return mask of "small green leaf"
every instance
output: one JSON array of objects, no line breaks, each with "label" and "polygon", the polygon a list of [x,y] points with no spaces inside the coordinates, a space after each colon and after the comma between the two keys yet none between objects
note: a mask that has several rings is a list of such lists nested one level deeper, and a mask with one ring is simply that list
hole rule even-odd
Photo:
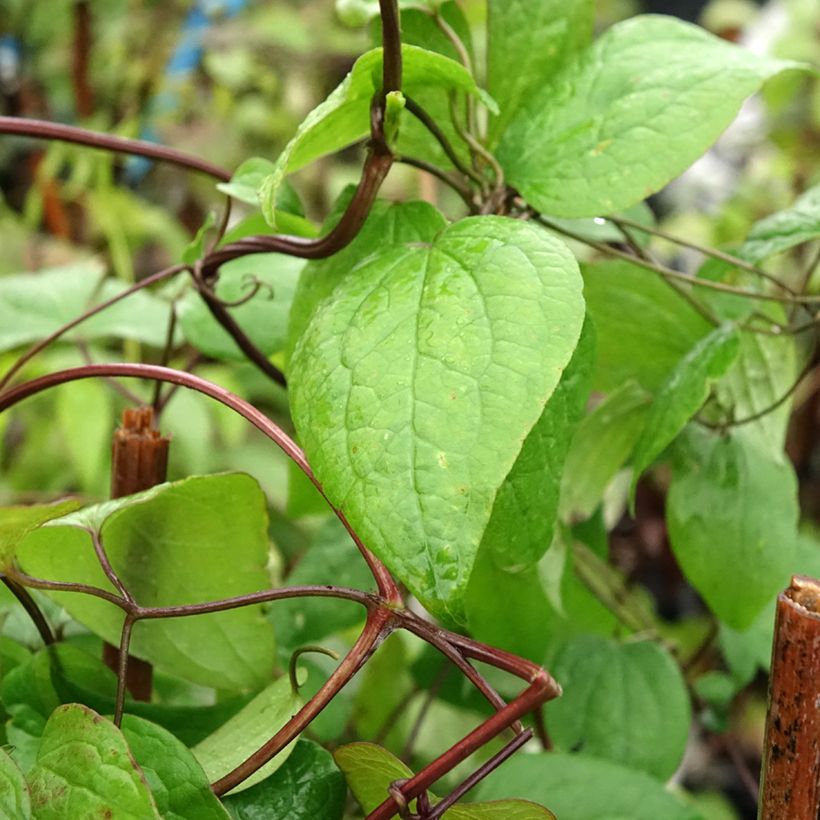
[{"label": "small green leaf", "polygon": [[603,499],[607,486],[629,457],[642,432],[649,409],[651,396],[634,381],[626,381],[580,422],[572,440],[562,476],[560,503],[561,518],[567,521],[582,520],[590,517]]},{"label": "small green leaf", "polygon": [[44,731],[35,767],[28,776],[33,814],[37,820],[64,820],[69,817],[109,817],[124,820],[146,820],[161,817],[142,773],[131,755],[125,737],[112,723],[82,704],[59,706],[50,717]]},{"label": "small green leaf", "polygon": [[335,764],[332,755],[316,743],[301,738],[289,757],[279,769],[260,783],[240,793],[226,797],[224,803],[234,820],[273,820],[277,818],[292,820],[342,820],[347,794],[344,777]]},{"label": "small green leaf", "polygon": [[399,91],[392,91],[386,95],[384,119],[384,136],[387,144],[393,151],[400,131],[401,118],[406,106],[406,97]]},{"label": "small green leaf", "polygon": [[713,330],[712,326],[684,299],[655,274],[623,261],[613,261],[582,266],[585,300],[597,332],[598,348],[593,389],[609,392],[621,387],[628,379],[634,379],[647,390],[654,391],[662,385],[678,362],[704,336]]},{"label": "small green leaf", "polygon": [[723,325],[698,342],[688,354],[680,361],[658,393],[650,409],[643,432],[636,446],[633,461],[633,476],[630,491],[631,502],[634,506],[635,487],[641,475],[684,428],[687,423],[708,398],[711,384],[725,373],[737,357],[739,349],[739,335],[732,326]]},{"label": "small green leaf", "polygon": [[740,257],[756,263],[803,243],[820,238],[820,185],[816,185],[804,193],[791,207],[755,223],[746,240],[737,252]]},{"label": "small green leaf", "polygon": [[669,491],[666,512],[671,545],[682,570],[718,617],[736,629],[745,629],[753,622],[772,595],[788,584],[797,538],[796,525],[798,516],[796,479],[791,465],[760,448],[749,433],[740,429],[729,436],[700,435],[691,449],[689,463],[677,466]]},{"label": "small green leaf", "polygon": [[0,749],[0,816],[13,820],[29,820],[31,816],[31,803],[28,785],[21,770],[5,750]]},{"label": "small green leaf", "polygon": [[562,685],[564,695],[546,705],[546,718],[551,737],[559,751],[582,749],[584,753],[619,763],[631,769],[644,771],[662,780],[669,778],[680,764],[689,734],[691,714],[687,689],[677,664],[663,648],[649,641],[619,644],[601,637],[582,635],[570,640],[549,663],[550,672]]},{"label": "small green leaf", "polygon": [[[211,782],[222,778],[254,753],[276,734],[296,713],[302,705],[302,697],[292,691],[289,677],[285,676],[271,684],[256,696],[231,719],[191,750],[202,767]],[[287,759],[296,744],[295,739],[271,760],[233,790],[231,794],[243,791],[273,774]]]},{"label": "small green leaf", "polygon": [[[305,261],[281,254],[255,254],[236,259],[222,266],[215,290],[217,297],[227,302],[240,301],[257,291],[247,302],[229,309],[231,316],[262,353],[269,357],[283,350],[288,336],[288,319],[294,294]],[[190,290],[179,303],[179,321],[186,339],[206,355],[217,359],[231,361],[245,361],[246,357],[232,338],[214,318],[203,300],[195,290]]]},{"label": "small green leaf", "polygon": [[0,561],[3,570],[9,569],[15,560],[17,550],[20,544],[28,534],[48,521],[62,517],[80,507],[80,502],[75,500],[69,500],[50,504],[23,506],[0,507]]},{"label": "small green leaf", "polygon": [[270,160],[259,157],[251,157],[243,162],[234,172],[229,182],[216,184],[217,190],[237,200],[253,206],[258,204],[257,191],[263,180],[275,170],[275,163]]},{"label": "small green leaf", "polygon": [[534,3],[527,0],[488,0],[488,90],[499,103],[502,113],[490,121],[490,139],[494,144],[513,118],[533,94],[537,94],[543,86],[551,81],[562,67],[592,42],[594,10],[594,0],[579,0],[569,3],[558,0],[540,0]]},{"label": "small green leaf", "polygon": [[182,261],[187,265],[193,265],[204,255],[205,239],[208,233],[215,226],[215,215],[212,210],[208,214],[205,220],[198,230],[194,238],[188,245],[184,251],[182,257]]},{"label": "small green leaf", "polygon": [[553,541],[563,467],[575,426],[583,413],[589,393],[591,375],[595,352],[594,329],[587,319],[572,358],[540,417],[526,439],[515,463],[497,493],[491,516],[481,542],[481,549],[489,549],[498,568],[515,571],[538,561],[549,548]]},{"label": "small green leaf", "polygon": [[[275,227],[275,205],[277,192],[286,175],[299,169],[321,156],[331,153],[366,137],[370,130],[369,110],[372,97],[381,86],[382,51],[379,47],[359,57],[348,75],[329,97],[308,115],[276,161],[275,167],[259,186],[258,194],[263,213],[271,226]],[[402,52],[404,70],[402,91],[409,96],[416,96],[414,91],[432,87],[464,92],[480,98],[479,90],[472,76],[461,64],[442,55],[415,46],[403,45]]]},{"label": "small green leaf", "polygon": [[510,181],[532,205],[546,213],[567,217],[582,217],[608,214],[639,202],[668,183],[698,158],[733,120],[745,98],[757,91],[766,79],[800,64],[757,56],[713,36],[701,28],[668,17],[644,15],[617,24],[551,81],[534,91],[512,119],[497,153]]},{"label": "small green leaf", "polygon": [[192,753],[171,733],[159,726],[141,718],[126,714],[122,721],[122,732],[136,761],[140,767],[153,795],[158,810],[164,820],[221,820],[230,816],[211,790],[206,775]]},{"label": "small green leaf", "polygon": [[[334,753],[335,761],[344,774],[350,788],[365,813],[371,812],[389,797],[388,788],[394,781],[412,777],[412,771],[388,751],[372,743],[351,743],[337,749]],[[443,820],[555,820],[555,816],[543,807],[524,800],[501,800],[494,802],[457,805],[444,812]],[[437,797],[428,791],[433,805],[439,801]],[[411,811],[415,810],[416,800],[410,802]]]},{"label": "small green leaf", "polygon": [[305,452],[332,502],[341,506],[363,540],[434,613],[458,620],[464,618],[461,599],[498,490],[515,462],[524,439],[538,420],[576,346],[585,313],[576,263],[564,245],[532,225],[500,217],[469,218],[446,228],[429,244],[386,246],[349,271],[315,313],[290,362],[291,409]]},{"label": "small green leaf", "polygon": [[586,755],[551,752],[515,756],[487,778],[477,789],[479,799],[494,799],[511,793],[549,806],[558,818],[569,820],[681,820],[701,820],[697,813],[684,805],[664,788],[663,784],[644,772]]},{"label": "small green leaf", "polygon": [[[266,500],[256,481],[243,473],[191,478],[160,486],[139,495],[102,504],[31,533],[20,547],[21,568],[39,577],[88,583],[114,592],[98,563],[89,534],[78,526],[98,528],[111,563],[141,606],[166,606],[200,603],[258,591],[269,587]],[[269,679],[274,657],[273,633],[259,605],[179,619],[143,621],[134,627],[131,653],[192,682],[233,691],[261,686]],[[71,593],[54,593],[50,595],[103,639],[118,644],[123,618],[122,611],[104,600]],[[230,549],[230,561],[226,564],[226,549]]]}]

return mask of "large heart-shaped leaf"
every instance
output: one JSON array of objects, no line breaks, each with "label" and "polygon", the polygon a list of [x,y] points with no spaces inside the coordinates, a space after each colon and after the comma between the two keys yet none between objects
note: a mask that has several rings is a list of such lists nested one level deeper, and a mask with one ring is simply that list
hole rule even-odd
[{"label": "large heart-shaped leaf", "polygon": [[584,316],[581,280],[575,260],[562,243],[532,225],[499,217],[466,219],[443,230],[432,242],[388,246],[352,269],[318,308],[294,352],[290,370],[292,413],[304,447],[331,500],[342,508],[365,541],[433,612],[462,621],[461,599],[498,490],[515,461],[525,439],[557,385],[578,341]]},{"label": "large heart-shaped leaf", "polygon": [[755,55],[712,36],[703,29],[666,16],[638,16],[613,26],[576,61],[572,62],[551,82],[545,82],[516,113],[502,139],[498,154],[510,182],[538,209],[558,216],[581,217],[605,214],[631,206],[664,186],[698,158],[733,120],[745,98],[754,93],[767,78],[796,64]]}]

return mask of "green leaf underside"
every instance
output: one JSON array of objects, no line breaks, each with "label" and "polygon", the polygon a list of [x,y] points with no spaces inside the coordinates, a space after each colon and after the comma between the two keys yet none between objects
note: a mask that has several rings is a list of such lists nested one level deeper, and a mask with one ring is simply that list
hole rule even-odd
[{"label": "green leaf underside", "polygon": [[736,629],[745,629],[751,624],[771,597],[788,583],[797,539],[797,488],[793,468],[781,457],[776,460],[747,432],[740,429],[729,436],[700,435],[690,450],[690,461],[676,468],[667,499],[667,521],[672,548],[683,572],[718,617]]},{"label": "green leaf underside", "polygon": [[499,217],[466,218],[442,231],[431,243],[387,247],[353,268],[318,309],[291,358],[291,401],[294,420],[309,459],[333,503],[341,507],[364,540],[434,613],[463,620],[461,599],[496,494],[567,365],[580,335],[584,306],[576,263],[564,245],[531,225]]},{"label": "green leaf underside", "polygon": [[4,507],[0,508],[0,560],[4,569],[9,568],[15,559],[18,546],[30,532],[39,527],[50,520],[59,518],[77,509],[80,505],[79,501],[70,500],[51,504],[41,505]]},{"label": "green leaf underside", "polygon": [[112,723],[81,704],[59,706],[49,719],[44,731],[35,766],[28,777],[34,816],[39,820],[63,820],[70,817],[110,817],[119,820],[146,820],[161,817],[142,773],[132,757],[124,736]]},{"label": "green leaf underside", "polygon": [[24,776],[21,770],[5,750],[0,749],[0,815],[11,820],[28,820],[31,816],[31,805],[29,789]]},{"label": "green leaf underside", "polygon": [[225,806],[235,820],[286,820],[339,820],[343,817],[347,793],[344,777],[336,765],[331,754],[318,744],[301,738],[297,743],[292,753],[279,769],[260,783],[240,793],[229,796],[224,799]]},{"label": "green leaf underside", "polygon": [[[217,296],[228,303],[240,300],[251,292],[255,282],[261,283],[258,291],[248,302],[228,309],[232,317],[261,352],[268,357],[284,349],[287,338],[288,318],[297,281],[304,264],[303,260],[279,254],[254,254],[230,262],[222,266],[215,290]],[[245,355],[230,336],[214,318],[198,293],[192,290],[179,303],[179,321],[186,339],[206,355],[222,360],[245,361]]]},{"label": "green leaf underside", "polygon": [[[303,703],[298,693],[292,693],[290,679],[286,676],[271,684],[254,698],[239,712],[211,735],[192,749],[193,754],[202,766],[209,780],[213,782],[223,777],[248,758],[276,734],[296,713]],[[233,790],[231,794],[244,791],[274,773],[288,758],[297,743],[295,739],[267,763]]]},{"label": "green leaf underside", "polygon": [[574,428],[582,415],[587,401],[595,352],[594,331],[590,322],[586,321],[576,350],[539,419],[528,435],[515,463],[497,493],[491,516],[481,542],[480,549],[490,549],[495,564],[501,569],[514,571],[537,562],[552,544],[557,514],[562,471]]},{"label": "green leaf underside", "polygon": [[712,331],[712,326],[657,275],[622,260],[581,266],[585,284],[584,293],[589,313],[597,331],[598,351],[592,389],[609,392],[618,388],[631,378],[648,390],[655,391],[666,381],[670,372],[700,339]]},{"label": "green leaf underside", "polygon": [[[413,773],[405,764],[385,749],[373,743],[350,743],[337,749],[334,753],[335,760],[347,780],[348,785],[365,813],[371,812],[387,799],[389,786],[395,781],[412,777]],[[555,816],[543,807],[524,800],[500,800],[493,802],[456,805],[444,812],[444,820],[555,820]],[[439,800],[433,794],[428,792],[433,806]],[[411,811],[415,810],[416,800],[410,802]]]},{"label": "green leaf underside", "polygon": [[650,409],[644,430],[636,446],[633,461],[633,475],[630,493],[634,504],[634,493],[639,477],[684,428],[686,424],[708,398],[711,383],[725,374],[738,355],[740,341],[738,333],[731,326],[725,325],[718,328],[695,345],[691,351],[680,361],[658,393]]},{"label": "green leaf underside", "polygon": [[[104,278],[106,270],[96,261],[87,261],[69,266],[24,274],[3,276],[0,280],[0,351],[7,350],[42,339],[83,313],[90,307],[116,295],[127,287],[121,282]],[[144,291],[139,291],[79,325],[65,335],[64,340],[91,339],[110,337],[121,337],[160,347],[166,342],[169,306],[158,298]]]},{"label": "green leaf underside", "polygon": [[698,813],[680,802],[656,780],[647,774],[615,763],[584,755],[552,752],[515,756],[477,788],[479,799],[493,799],[512,793],[548,806],[558,818],[569,820],[682,820],[701,820]]},{"label": "green leaf underside", "polygon": [[190,751],[168,731],[144,719],[130,715],[124,715],[122,723],[122,732],[126,739],[132,754],[141,768],[163,820],[222,820],[230,816],[211,790],[206,775]]},{"label": "green leaf underside", "polygon": [[[302,336],[319,304],[330,296],[340,281],[354,266],[383,247],[419,242],[432,242],[435,237],[447,224],[445,218],[432,206],[424,202],[392,203],[376,200],[360,232],[349,245],[327,259],[309,262],[304,268],[298,282],[292,305],[289,324],[288,358],[290,358],[298,340]],[[353,189],[347,189],[338,199],[323,229],[326,233],[335,226],[352,197]]]},{"label": "green leaf underside", "polygon": [[[263,590],[269,587],[266,501],[256,481],[243,473],[191,478],[160,486],[137,496],[102,504],[31,533],[18,550],[22,569],[38,577],[87,583],[114,591],[99,566],[89,534],[77,526],[101,527],[102,540],[112,565],[141,606],[166,606],[200,603]],[[258,687],[268,681],[274,658],[273,632],[258,605],[192,617],[144,621],[135,625],[131,652],[164,670],[199,684],[234,691]],[[123,617],[121,611],[106,601],[72,593],[50,594],[76,618],[109,642],[118,645]]]},{"label": "green leaf underside", "polygon": [[634,381],[629,380],[613,392],[580,422],[572,440],[562,476],[560,503],[560,513],[563,520],[585,519],[590,517],[603,499],[607,486],[629,457],[643,430],[650,406],[650,395]]},{"label": "green leaf underside", "polygon": [[634,770],[644,771],[662,780],[669,778],[680,764],[688,737],[691,717],[688,693],[677,664],[663,648],[649,641],[619,645],[602,637],[583,635],[570,640],[550,662],[550,670],[565,690],[562,697],[546,705],[546,714],[551,736],[559,752],[580,748],[586,754],[610,760]]},{"label": "green leaf underside", "polygon": [[797,199],[793,206],[770,216],[756,223],[738,252],[741,257],[757,264],[767,258],[806,242],[820,239],[820,185],[816,185]]},{"label": "green leaf underside", "polygon": [[535,208],[556,216],[579,217],[602,215],[626,208],[654,193],[682,172],[709,147],[734,118],[744,99],[754,93],[766,79],[797,64],[754,55],[711,35],[699,27],[664,16],[643,15],[616,24],[550,82],[536,90],[514,116],[500,144],[498,155],[509,180]]},{"label": "green leaf underside", "polygon": [[[275,168],[263,181],[259,189],[259,198],[265,218],[275,227],[275,209],[276,194],[286,175],[303,167],[319,157],[339,150],[366,137],[370,131],[370,108],[372,97],[381,85],[382,48],[371,50],[359,58],[348,75],[329,97],[310,113],[301,124],[294,136],[276,160]],[[444,56],[415,46],[402,45],[403,91],[411,97],[418,90],[434,87],[482,96],[473,78],[461,64]]]},{"label": "green leaf underside", "polygon": [[[501,111],[499,116],[490,120],[490,142],[494,144],[521,107],[572,58],[592,42],[595,3],[590,0],[575,0],[571,4],[558,0],[542,0],[536,4],[528,0],[488,0],[488,91],[499,104]],[[511,67],[511,55],[515,55],[515,67]]]}]

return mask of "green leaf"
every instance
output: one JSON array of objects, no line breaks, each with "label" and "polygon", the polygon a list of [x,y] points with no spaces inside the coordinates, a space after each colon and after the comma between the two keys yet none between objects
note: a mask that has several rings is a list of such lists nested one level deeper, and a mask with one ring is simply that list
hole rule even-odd
[{"label": "green leaf", "polygon": [[754,55],[709,34],[703,29],[667,16],[637,16],[613,26],[591,47],[550,82],[535,90],[514,116],[500,144],[498,155],[509,180],[533,206],[546,213],[567,217],[604,215],[628,207],[657,191],[682,172],[710,146],[734,118],[744,100],[759,89],[765,79],[799,64]]},{"label": "green leaf", "polygon": [[207,215],[205,220],[198,230],[194,238],[188,245],[182,255],[182,261],[187,265],[194,265],[204,255],[205,243],[205,239],[208,233],[215,225],[215,215],[212,210]]},{"label": "green leaf", "polygon": [[589,518],[602,501],[607,486],[629,457],[643,430],[649,409],[650,396],[636,382],[628,380],[611,394],[580,422],[571,443],[561,481],[560,511],[562,519],[569,521]]},{"label": "green leaf", "polygon": [[550,672],[561,684],[564,694],[546,706],[546,718],[551,737],[559,751],[581,750],[586,754],[610,760],[665,780],[675,772],[683,756],[690,728],[691,712],[686,686],[677,664],[663,648],[649,641],[620,644],[602,637],[583,635],[570,640],[549,663]]},{"label": "green leaf", "polygon": [[130,715],[124,715],[121,728],[133,756],[141,768],[163,820],[187,820],[192,817],[201,820],[220,820],[230,817],[211,790],[206,775],[190,751],[171,733],[159,726],[141,718]]},{"label": "green leaf", "polygon": [[80,502],[76,500],[69,500],[48,504],[24,506],[0,507],[0,560],[3,570],[9,569],[14,561],[18,547],[28,534],[48,521],[62,517],[80,507]]},{"label": "green leaf", "polygon": [[816,185],[799,197],[791,207],[770,216],[756,223],[752,228],[746,240],[737,252],[740,257],[756,263],[803,243],[820,238],[820,185]]},{"label": "green leaf", "polygon": [[796,525],[798,516],[796,479],[791,465],[761,449],[747,431],[739,430],[728,436],[701,435],[691,449],[690,462],[677,467],[668,494],[666,512],[671,545],[682,570],[718,617],[736,629],[744,629],[752,623],[772,595],[788,584],[797,538]]},{"label": "green leaf", "polygon": [[700,820],[698,813],[684,805],[663,788],[663,784],[641,771],[581,754],[552,752],[515,756],[478,786],[478,796],[482,799],[493,799],[510,793],[548,805],[557,817],[571,820]]},{"label": "green leaf", "polygon": [[[330,297],[346,274],[363,259],[384,247],[419,242],[432,242],[438,232],[446,226],[446,220],[434,207],[424,202],[394,203],[376,200],[360,232],[348,246],[327,259],[309,262],[303,269],[294,297],[290,316],[288,358],[306,329],[319,304]],[[324,227],[325,232],[331,230],[341,217],[354,191],[349,188],[337,201]]]},{"label": "green leaf", "polygon": [[[287,578],[287,585],[334,585],[367,590],[373,588],[373,578],[352,539],[335,516],[324,523],[311,542],[307,551]],[[320,641],[331,634],[363,623],[365,610],[357,604],[347,601],[316,598],[302,598],[275,602],[269,611],[268,617],[274,625],[279,645],[291,649]]]},{"label": "green leaf", "polygon": [[[372,743],[351,743],[337,749],[334,753],[335,761],[344,774],[350,788],[365,813],[371,812],[388,798],[388,788],[394,781],[411,777],[414,773],[388,751]],[[528,801],[518,800],[505,800],[489,803],[474,803],[454,806],[443,813],[443,820],[555,820],[555,816],[544,808]],[[433,805],[439,801],[437,797],[428,791]],[[411,811],[415,811],[416,800],[410,802]]]},{"label": "green leaf", "polygon": [[633,461],[633,476],[630,491],[633,506],[636,485],[641,475],[684,428],[687,423],[701,407],[709,396],[711,384],[725,373],[738,356],[740,341],[737,331],[729,325],[723,325],[699,341],[674,369],[658,393],[650,409],[644,430],[636,446]]},{"label": "green leaf", "polygon": [[11,820],[29,820],[31,816],[31,804],[28,786],[21,770],[5,750],[0,749],[0,815]]},{"label": "green leaf", "polygon": [[[257,288],[257,292],[246,303],[228,309],[231,315],[254,344],[268,357],[283,350],[288,336],[288,318],[294,293],[305,261],[281,254],[254,254],[231,261],[222,267],[215,290],[217,297],[227,302],[241,301]],[[245,361],[246,357],[231,337],[213,317],[205,302],[195,290],[190,290],[179,303],[179,321],[186,339],[206,355],[220,360]]]},{"label": "green leaf", "polygon": [[[101,302],[124,290],[126,285],[112,279],[104,279],[105,271],[98,262],[88,261],[70,266],[17,275],[3,276],[0,280],[0,352],[42,339],[85,312],[91,305]],[[76,327],[62,338],[69,341],[113,337],[132,339],[159,347],[165,343],[170,306],[146,291],[139,291]]]},{"label": "green leaf", "polygon": [[[336,151],[362,139],[370,133],[369,109],[373,95],[381,87],[382,52],[380,48],[369,51],[358,59],[348,75],[329,97],[308,115],[276,161],[274,170],[263,180],[258,193],[263,212],[270,225],[275,227],[275,204],[277,192],[286,175],[303,167],[319,157]],[[461,64],[442,55],[415,46],[403,45],[403,92],[409,96],[415,96],[415,91],[432,87],[464,92],[488,101],[480,92],[472,76]]]},{"label": "green leaf", "polygon": [[[192,478],[160,486],[136,496],[103,504],[31,533],[20,548],[20,566],[38,577],[87,583],[114,591],[98,564],[89,534],[78,526],[98,527],[110,562],[140,604],[147,607],[200,603],[258,591],[269,587],[266,501],[257,483],[244,473]],[[186,618],[143,621],[135,626],[131,650],[133,655],[150,661],[160,669],[202,685],[234,690],[258,687],[268,681],[274,658],[273,634],[258,605]],[[110,643],[118,644],[123,617],[120,610],[104,600],[71,593],[52,593],[53,597],[76,618]],[[230,549],[230,562],[226,564],[226,549]]]},{"label": "green leaf", "polygon": [[497,493],[491,516],[481,542],[481,549],[488,548],[499,568],[513,571],[538,561],[552,545],[558,506],[562,472],[574,429],[584,410],[588,396],[595,351],[594,331],[590,322],[586,320],[577,348],[539,419],[526,438],[516,461]]},{"label": "green leaf", "polygon": [[309,459],[333,504],[341,506],[366,545],[384,560],[432,612],[458,620],[464,618],[461,600],[497,491],[512,467],[522,444],[557,385],[579,339],[584,311],[577,266],[565,246],[531,225],[497,216],[466,219],[443,230],[431,244],[386,247],[355,266],[317,310],[292,356],[290,377],[292,414]]},{"label": "green leaf", "polygon": [[597,330],[598,352],[593,387],[606,393],[616,389],[631,378],[648,390],[655,391],[664,383],[678,362],[699,340],[714,328],[657,275],[626,262],[614,261],[582,266],[585,286],[584,293],[589,313]]},{"label": "green leaf", "polygon": [[83,705],[73,704],[58,707],[49,719],[43,734],[36,765],[28,776],[33,813],[36,820],[64,820],[69,817],[108,817],[126,820],[146,820],[161,817],[144,777],[131,755],[123,734],[109,721]]},{"label": "green leaf", "polygon": [[217,190],[237,200],[253,206],[258,204],[257,190],[266,177],[275,171],[275,163],[270,160],[259,157],[251,157],[243,162],[234,172],[229,182],[216,184]]},{"label": "green leaf", "polygon": [[[271,684],[250,701],[244,708],[212,734],[192,749],[193,754],[202,766],[211,783],[223,777],[248,758],[276,734],[303,705],[299,694],[292,691],[290,679],[285,676]],[[272,774],[285,762],[295,746],[295,739],[271,760],[233,790],[231,794],[244,791]]]},{"label": "green leaf", "polygon": [[[793,385],[797,371],[797,357],[794,336],[774,336],[745,332],[740,335],[740,349],[737,359],[725,376],[714,388],[719,405],[730,410],[734,420],[741,420],[767,410],[784,397]],[[767,449],[774,458],[779,458],[783,451],[792,403],[790,398],[757,420],[743,425],[744,432],[756,438],[758,446]],[[771,309],[779,318],[786,318],[783,310],[779,307]]]},{"label": "green leaf", "polygon": [[332,755],[316,743],[301,738],[285,763],[273,774],[257,785],[240,793],[225,798],[224,803],[234,820],[322,820],[342,820],[347,796],[347,790],[344,778],[334,762]]},{"label": "green leaf", "polygon": [[488,90],[501,107],[501,114],[490,121],[490,141],[494,144],[512,119],[531,97],[542,89],[568,61],[588,46],[592,40],[594,16],[594,2],[590,0],[576,0],[570,4],[560,0],[488,0]]}]

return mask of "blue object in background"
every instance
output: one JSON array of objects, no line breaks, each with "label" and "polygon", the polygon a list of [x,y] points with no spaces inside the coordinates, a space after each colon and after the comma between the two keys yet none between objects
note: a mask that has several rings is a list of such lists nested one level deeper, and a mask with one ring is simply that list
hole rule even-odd
[{"label": "blue object in background", "polygon": [[[161,86],[156,94],[148,103],[148,109],[139,135],[141,139],[159,143],[159,138],[155,124],[157,119],[175,110],[178,106],[180,86],[184,85],[198,69],[204,56],[204,40],[207,32],[218,20],[234,18],[248,5],[248,0],[197,0],[184,21],[179,42],[166,67]],[[126,161],[125,174],[128,182],[134,185],[143,179],[153,165],[152,161],[143,157],[131,157]]]}]

